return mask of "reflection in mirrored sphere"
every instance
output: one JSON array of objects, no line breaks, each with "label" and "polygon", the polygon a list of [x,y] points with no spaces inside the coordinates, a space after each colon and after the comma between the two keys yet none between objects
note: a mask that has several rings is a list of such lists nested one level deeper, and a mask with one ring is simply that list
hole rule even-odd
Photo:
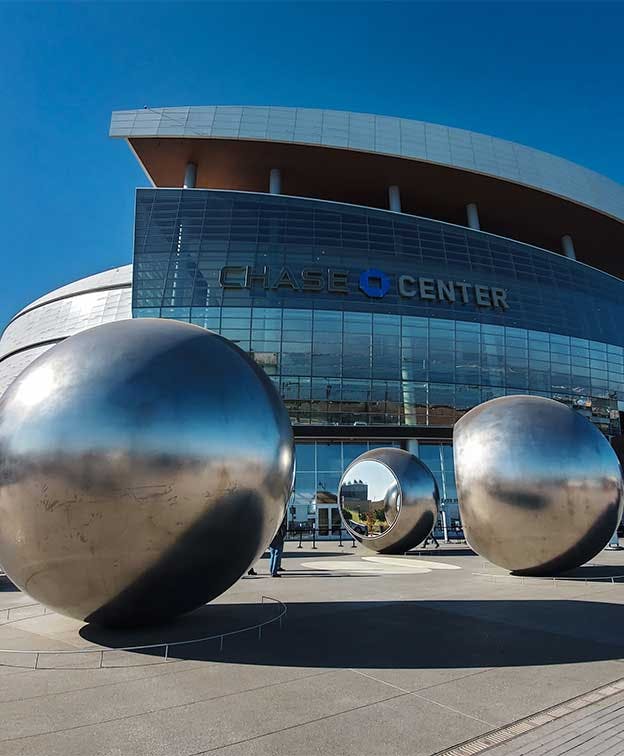
[{"label": "reflection in mirrored sphere", "polygon": [[142,319],[121,321],[99,326],[67,339],[36,360],[15,380],[0,401],[0,561],[13,581],[35,599],[64,614],[100,624],[121,625],[156,623],[190,610],[218,596],[233,584],[265,549],[282,520],[293,477],[293,436],[287,412],[270,379],[245,353],[229,341],[202,328],[171,320]]},{"label": "reflection in mirrored sphere", "polygon": [[437,520],[439,501],[437,485],[431,472],[418,458],[406,451],[395,448],[383,448],[369,451],[354,460],[343,473],[339,486],[338,500],[342,519],[347,530],[358,540],[371,549],[380,553],[403,553],[421,542],[429,535]]},{"label": "reflection in mirrored sphere", "polygon": [[550,575],[579,566],[593,557],[606,545],[620,520],[622,512],[622,478],[618,459],[604,436],[584,417],[559,402],[537,396],[508,396],[489,401],[473,409],[459,420],[454,429],[454,458],[460,510],[466,538],[475,551],[497,565],[521,574]]}]

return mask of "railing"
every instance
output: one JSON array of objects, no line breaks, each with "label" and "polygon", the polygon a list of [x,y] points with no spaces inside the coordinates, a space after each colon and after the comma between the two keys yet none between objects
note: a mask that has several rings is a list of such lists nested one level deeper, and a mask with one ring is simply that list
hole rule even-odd
[{"label": "railing", "polygon": [[298,542],[297,548],[303,548],[303,542],[312,542],[312,549],[317,549],[316,543],[318,539],[338,541],[338,547],[344,547],[343,541],[350,541],[352,549],[356,547],[356,539],[344,528],[336,526],[329,526],[321,528],[306,527],[302,528],[290,528],[287,532],[285,541]]},{"label": "railing", "polygon": [[[345,543],[349,543],[352,548],[356,547],[357,539],[345,528],[334,526],[321,527],[323,528],[313,527],[289,528],[286,535],[285,540],[291,542],[297,542],[297,548],[303,548],[303,542],[312,543],[312,549],[317,549],[317,540],[330,541],[338,541],[338,547],[344,547]],[[437,540],[443,541],[449,543],[454,541],[459,542],[465,542],[465,536],[462,528],[447,528],[445,537],[445,532],[442,527],[435,526],[433,534]]]},{"label": "railing", "polygon": [[[91,648],[54,650],[50,649],[0,649],[0,656],[6,654],[16,658],[18,662],[24,661],[26,657],[33,657],[32,663],[27,665],[18,663],[12,664],[0,661],[0,666],[4,666],[34,669],[73,669],[77,667],[40,667],[40,659],[47,656],[74,657],[83,658],[87,655],[95,655],[99,662],[93,667],[80,667],[80,669],[89,668],[111,668],[125,665],[104,665],[105,655],[114,653],[151,652],[158,650],[162,651],[162,656],[158,656],[156,661],[150,664],[171,662],[170,652],[172,648],[203,643],[214,640],[219,640],[219,651],[223,650],[225,638],[257,630],[258,640],[262,639],[262,629],[268,625],[278,622],[281,630],[284,617],[287,613],[287,606],[278,599],[262,595],[261,601],[262,605],[267,601],[275,603],[279,608],[278,614],[257,624],[208,636],[168,642],[164,641],[153,644],[105,648]],[[56,613],[40,604],[33,603],[12,607],[1,611],[6,613],[6,620],[0,623],[0,627],[31,618]],[[13,612],[36,607],[40,610],[34,613],[9,619]],[[144,666],[136,663],[131,666]],[[145,661],[145,666],[151,663]]]}]

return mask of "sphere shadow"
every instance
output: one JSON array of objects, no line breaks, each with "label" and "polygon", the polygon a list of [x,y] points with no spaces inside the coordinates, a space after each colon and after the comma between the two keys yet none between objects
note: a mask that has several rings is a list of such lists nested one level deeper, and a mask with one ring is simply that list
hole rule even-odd
[{"label": "sphere shadow", "polygon": [[611,565],[585,565],[563,572],[556,576],[559,578],[575,578],[590,581],[608,582],[609,578],[614,578],[618,582],[624,582],[624,567],[620,567]]},{"label": "sphere shadow", "polygon": [[[488,668],[583,663],[624,658],[624,646],[618,630],[624,620],[624,606],[612,603],[559,600],[416,601],[394,602],[366,601],[338,602],[300,602],[289,605],[282,631],[276,623],[263,628],[261,641],[256,630],[225,638],[222,649],[219,640],[169,647],[169,659],[236,664],[316,668],[403,669]],[[248,622],[259,623],[259,617],[277,616],[275,604],[212,604],[170,626],[166,638],[162,628],[127,633],[89,625],[82,628],[80,635],[87,640],[111,648],[181,639],[192,627],[196,637],[216,635]],[[151,656],[163,656],[163,648],[139,652]]]}]

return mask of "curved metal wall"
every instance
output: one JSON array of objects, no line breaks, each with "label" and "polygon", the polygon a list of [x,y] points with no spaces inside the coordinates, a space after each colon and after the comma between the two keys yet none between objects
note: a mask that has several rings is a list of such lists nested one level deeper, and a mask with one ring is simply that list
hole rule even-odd
[{"label": "curved metal wall", "polygon": [[32,303],[18,313],[6,327],[0,339],[0,396],[16,376],[35,359],[64,338],[96,325],[131,317],[131,266],[127,265],[85,278],[50,292]]}]

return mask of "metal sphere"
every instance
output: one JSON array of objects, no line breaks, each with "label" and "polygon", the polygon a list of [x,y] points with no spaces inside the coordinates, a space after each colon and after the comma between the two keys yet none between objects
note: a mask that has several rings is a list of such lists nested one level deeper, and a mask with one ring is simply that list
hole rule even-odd
[{"label": "metal sphere", "polygon": [[622,516],[622,481],[620,465],[606,438],[584,417],[561,403],[541,397],[520,395],[498,398],[477,406],[458,421],[454,430],[455,473],[462,521],[467,540],[475,551],[497,565],[520,574],[550,575],[579,566],[594,557],[609,541]]},{"label": "metal sphere", "polygon": [[[439,504],[439,496],[436,482],[430,471],[417,457],[406,451],[395,448],[378,448],[362,454],[349,465],[343,474],[339,484],[338,500],[342,521],[351,535],[367,547],[379,553],[394,554],[403,553],[421,542],[429,535],[437,520]],[[356,523],[352,518],[357,512],[362,522]],[[372,529],[366,525],[367,513],[369,522],[373,523]]]},{"label": "metal sphere", "polygon": [[171,320],[141,319],[105,324],[70,337],[38,358],[15,380],[0,401],[0,561],[13,581],[38,601],[70,617],[106,625],[134,625],[160,622],[210,601],[231,586],[263,552],[281,523],[292,486],[294,459],[293,436],[287,412],[270,379],[240,348],[222,337],[197,326]]}]

